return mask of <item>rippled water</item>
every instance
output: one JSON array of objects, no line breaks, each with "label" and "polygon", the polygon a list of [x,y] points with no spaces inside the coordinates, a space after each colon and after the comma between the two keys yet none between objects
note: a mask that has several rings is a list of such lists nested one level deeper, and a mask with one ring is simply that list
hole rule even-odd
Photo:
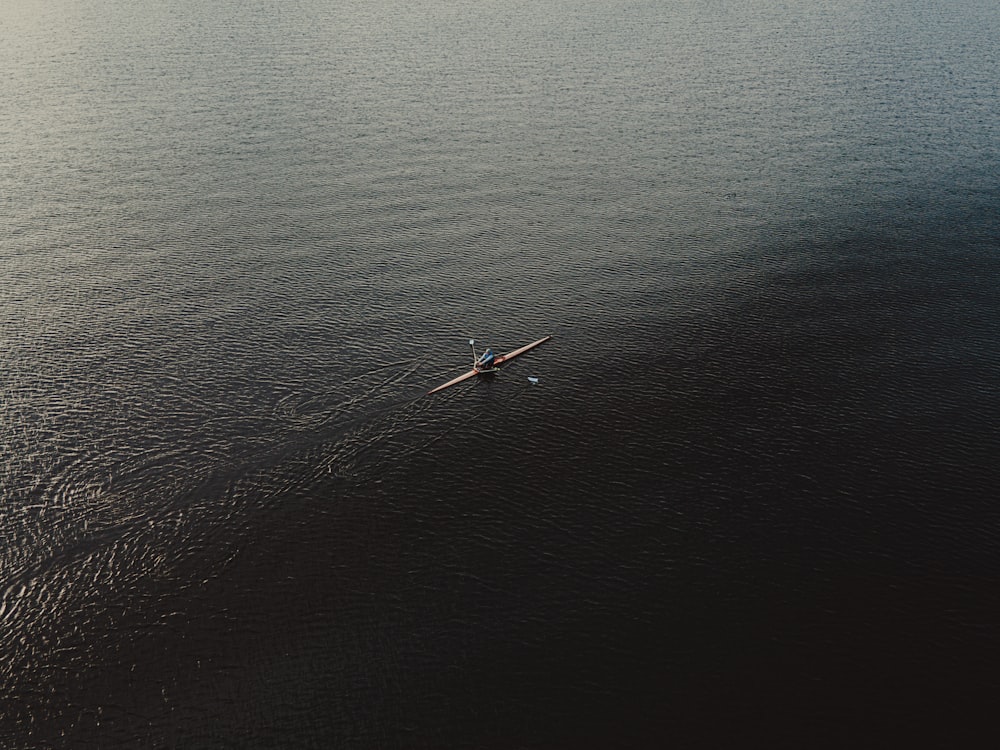
[{"label": "rippled water", "polygon": [[[818,744],[939,736],[976,728],[998,687],[1000,375],[998,276],[1000,269],[1000,10],[985,0],[860,3],[586,1],[465,2],[11,0],[0,7],[0,571],[0,738],[4,747],[660,747],[716,738]],[[467,366],[470,336],[503,352],[550,333],[555,337],[493,378],[423,395]]]}]

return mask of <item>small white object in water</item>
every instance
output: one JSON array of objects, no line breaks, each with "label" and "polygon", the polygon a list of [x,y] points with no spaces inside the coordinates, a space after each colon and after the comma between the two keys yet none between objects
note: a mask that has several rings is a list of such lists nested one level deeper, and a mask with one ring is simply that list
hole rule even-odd
[{"label": "small white object in water", "polygon": [[539,378],[535,377],[528,376],[527,380],[533,384],[538,384],[539,382]]}]

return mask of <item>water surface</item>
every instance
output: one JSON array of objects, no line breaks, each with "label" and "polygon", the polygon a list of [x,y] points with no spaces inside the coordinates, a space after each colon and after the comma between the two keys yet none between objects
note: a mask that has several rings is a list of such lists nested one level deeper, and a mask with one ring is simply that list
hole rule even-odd
[{"label": "water surface", "polygon": [[[986,1],[897,3],[575,2],[160,2],[10,0],[0,10],[0,207],[0,571],[0,736],[8,747],[658,747],[716,737],[821,744],[915,736],[953,742],[995,694],[998,556],[998,252],[1000,229],[998,10]],[[505,352],[549,333],[555,338],[496,377],[424,396],[466,366],[469,337]]]}]

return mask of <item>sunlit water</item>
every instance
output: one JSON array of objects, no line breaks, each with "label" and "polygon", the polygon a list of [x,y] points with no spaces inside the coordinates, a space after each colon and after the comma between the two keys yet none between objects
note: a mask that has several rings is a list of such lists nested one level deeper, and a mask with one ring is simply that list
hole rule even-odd
[{"label": "sunlit water", "polygon": [[[1000,419],[1000,257],[1000,11],[994,2],[784,3],[614,1],[454,2],[6,0],[0,8],[0,735],[4,747],[664,747],[717,735],[817,744],[971,728],[998,686]],[[493,378],[423,395],[467,366],[469,337],[505,352],[549,333],[555,337]]]}]

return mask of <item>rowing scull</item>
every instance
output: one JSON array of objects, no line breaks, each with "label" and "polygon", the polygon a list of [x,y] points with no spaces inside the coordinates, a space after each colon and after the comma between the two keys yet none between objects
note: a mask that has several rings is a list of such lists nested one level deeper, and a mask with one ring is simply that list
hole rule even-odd
[{"label": "rowing scull", "polygon": [[552,336],[547,336],[536,341],[519,348],[506,354],[495,357],[490,368],[486,369],[481,369],[475,365],[471,370],[429,391],[428,395],[435,393],[462,382],[477,375],[492,372],[501,364],[532,349],[549,340]]}]

